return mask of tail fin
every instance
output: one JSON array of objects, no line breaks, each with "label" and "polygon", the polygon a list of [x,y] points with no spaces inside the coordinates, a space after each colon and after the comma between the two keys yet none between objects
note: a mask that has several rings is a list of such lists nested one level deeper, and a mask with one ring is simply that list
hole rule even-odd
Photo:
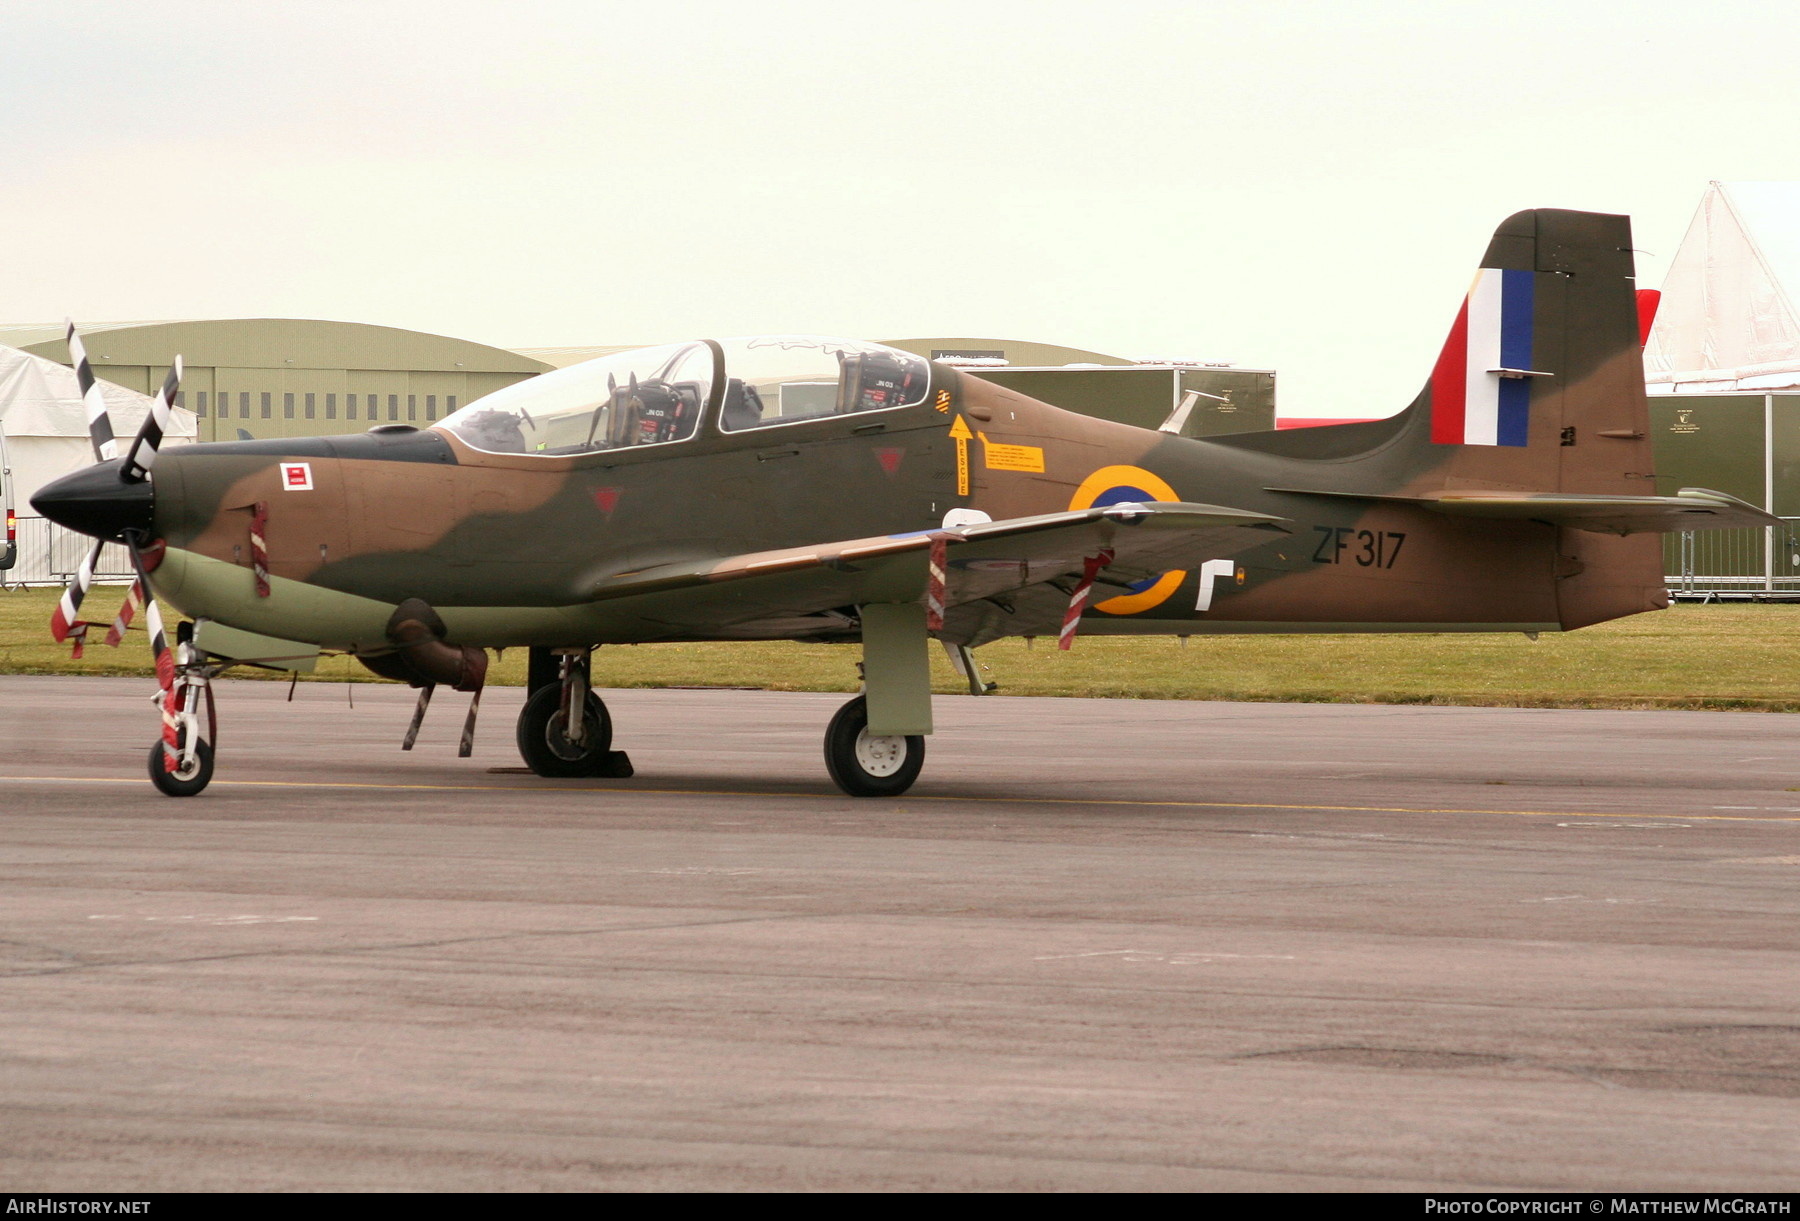
[{"label": "tail fin", "polygon": [[1540,208],[1512,216],[1497,229],[1426,385],[1406,411],[1385,420],[1213,438],[1217,443],[1296,458],[1365,459],[1355,479],[1368,492],[1403,496],[1476,489],[1623,495],[1654,494],[1629,217]]},{"label": "tail fin", "polygon": [[[1287,476],[1295,485],[1375,498],[1434,499],[1457,493],[1550,494],[1597,497],[1647,497],[1656,495],[1645,393],[1629,218],[1542,208],[1513,215],[1497,229],[1425,388],[1407,410],[1388,420],[1213,439],[1217,443],[1298,459],[1332,460]],[[1560,525],[1557,536],[1557,597],[1563,625],[1573,627],[1665,605],[1660,540],[1653,532],[1621,538]]]},{"label": "tail fin", "polygon": [[[1483,269],[1464,307],[1465,353],[1463,391],[1463,438],[1447,437],[1457,413],[1456,392],[1443,375],[1458,341],[1455,329],[1425,393],[1409,411],[1415,432],[1430,428],[1431,442],[1417,446],[1408,491],[1516,490],[1602,496],[1653,496],[1656,491],[1645,393],[1630,225],[1628,217],[1537,209],[1515,215],[1499,227],[1482,261]],[[1564,526],[1558,532],[1556,588],[1559,617],[1566,629],[1667,605],[1660,536],[1655,532],[1619,537]],[[1494,441],[1472,434],[1470,405],[1479,391],[1481,413],[1493,402]]]},{"label": "tail fin", "polygon": [[1411,491],[1452,491],[1478,488],[1591,494],[1654,495],[1629,218],[1549,209],[1516,214],[1498,228],[1424,393],[1408,412],[1413,429],[1429,433],[1429,446],[1418,450]]}]

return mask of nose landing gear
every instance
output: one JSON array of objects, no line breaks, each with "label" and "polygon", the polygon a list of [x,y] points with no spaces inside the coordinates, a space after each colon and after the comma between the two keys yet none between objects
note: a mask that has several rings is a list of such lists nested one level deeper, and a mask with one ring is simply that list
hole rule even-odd
[{"label": "nose landing gear", "polygon": [[[173,797],[197,796],[212,780],[214,765],[213,741],[217,731],[217,715],[210,680],[227,667],[208,662],[193,643],[193,623],[179,623],[173,653],[170,686],[157,697],[165,728],[164,736],[149,748],[148,773],[153,785],[165,795]],[[160,617],[156,616],[153,634],[161,634]]]}]

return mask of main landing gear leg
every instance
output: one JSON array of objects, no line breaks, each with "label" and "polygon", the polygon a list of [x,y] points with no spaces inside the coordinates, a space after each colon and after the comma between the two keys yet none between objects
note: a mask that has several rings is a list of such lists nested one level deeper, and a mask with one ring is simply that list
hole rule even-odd
[{"label": "main landing gear leg", "polygon": [[825,760],[832,779],[848,795],[863,797],[898,796],[909,789],[922,769],[925,752],[924,736],[932,733],[930,677],[925,609],[916,603],[866,605],[860,608],[863,638],[865,692],[842,707],[833,718],[825,736]]},{"label": "main landing gear leg", "polygon": [[591,691],[591,652],[588,648],[544,649],[532,648],[528,668],[528,697],[517,724],[517,743],[524,762],[538,775],[563,778],[597,776],[624,778],[634,773],[626,753],[611,749],[612,724],[604,703]]},{"label": "main landing gear leg", "polygon": [[207,787],[213,775],[213,743],[216,738],[217,714],[210,680],[224,667],[207,663],[193,643],[193,623],[179,623],[173,652],[174,678],[168,694],[157,696],[164,723],[164,736],[149,749],[148,772],[153,785],[165,795],[179,797],[196,795]]}]

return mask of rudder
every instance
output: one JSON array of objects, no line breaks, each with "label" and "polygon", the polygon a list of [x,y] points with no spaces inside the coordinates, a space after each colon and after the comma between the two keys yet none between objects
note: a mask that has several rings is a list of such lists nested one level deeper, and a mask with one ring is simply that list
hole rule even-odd
[{"label": "rudder", "polygon": [[1440,489],[1491,488],[1597,494],[1645,495],[1654,494],[1629,217],[1542,209],[1516,214],[1498,227],[1420,404],[1433,448],[1455,447],[1426,457]]}]

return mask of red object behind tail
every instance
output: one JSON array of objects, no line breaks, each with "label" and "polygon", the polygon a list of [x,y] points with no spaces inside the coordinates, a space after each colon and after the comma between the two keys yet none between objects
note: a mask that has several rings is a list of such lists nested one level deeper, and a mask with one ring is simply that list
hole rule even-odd
[{"label": "red object behind tail", "polygon": [[1639,329],[1640,346],[1646,346],[1662,294],[1659,290],[1643,289],[1636,291],[1636,301]]}]

